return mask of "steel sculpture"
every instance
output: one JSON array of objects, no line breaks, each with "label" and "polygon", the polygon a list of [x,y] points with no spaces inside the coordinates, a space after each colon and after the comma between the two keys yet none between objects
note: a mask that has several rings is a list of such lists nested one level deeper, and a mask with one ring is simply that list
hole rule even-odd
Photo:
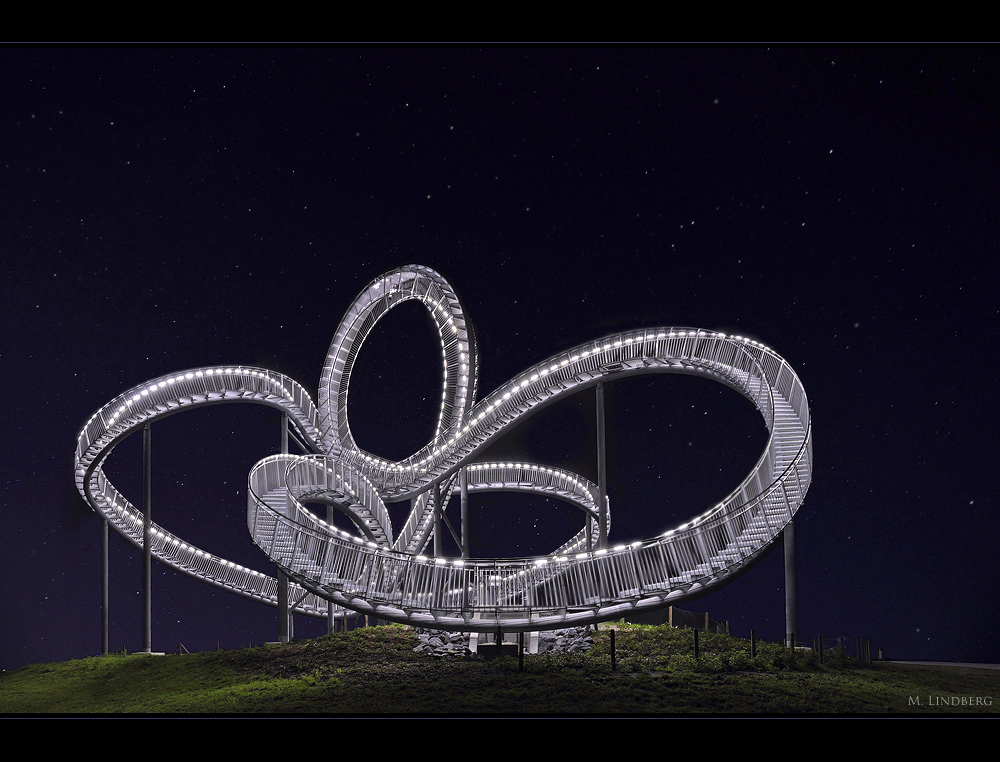
[{"label": "steel sculpture", "polygon": [[[270,406],[285,414],[298,438],[314,455],[276,454],[259,461],[249,473],[247,523],[254,541],[292,582],[300,613],[326,617],[331,604],[392,621],[463,631],[520,631],[590,623],[675,603],[720,585],[758,558],[775,541],[802,504],[812,478],[811,416],[802,383],[785,360],[758,341],[708,330],[670,327],[625,331],[577,346],[532,366],[476,403],[477,356],[473,333],[455,293],[442,276],[427,267],[412,264],[377,277],[353,302],[336,331],[322,371],[318,407],[297,382],[277,372],[245,366],[213,366],[162,376],[127,391],[98,410],[80,431],[75,462],[76,485],[86,501],[123,536],[143,548],[143,513],[114,488],[101,467],[112,450],[123,438],[164,417],[204,405],[241,402]],[[770,433],[766,449],[749,475],[721,502],[682,525],[646,540],[608,546],[604,541],[610,520],[599,486],[578,475],[538,463],[477,463],[476,458],[494,439],[550,403],[612,379],[648,373],[677,373],[701,376],[725,384],[749,399],[761,414]],[[435,434],[425,447],[395,463],[360,449],[354,440],[347,414],[351,371],[366,337],[389,310],[408,299],[421,301],[434,319],[444,356],[443,389]],[[497,559],[447,558],[424,555],[448,498],[458,490],[462,471],[469,491],[516,490],[557,496],[579,507],[588,517],[582,530],[550,555],[532,558]],[[150,553],[160,561],[205,581],[275,606],[278,594],[276,578],[232,563],[194,547],[154,524],[149,532]],[[306,507],[313,502],[335,506],[352,517],[358,532],[343,532]],[[412,500],[408,521],[395,533],[385,503]]]}]

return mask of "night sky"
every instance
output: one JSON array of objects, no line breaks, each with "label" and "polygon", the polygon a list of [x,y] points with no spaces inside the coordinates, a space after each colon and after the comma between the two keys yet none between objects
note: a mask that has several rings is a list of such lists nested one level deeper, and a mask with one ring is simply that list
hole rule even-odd
[{"label": "night sky", "polygon": [[[1000,662],[997,586],[998,272],[998,51],[979,47],[632,47],[7,48],[0,50],[0,366],[3,370],[0,668],[93,655],[100,652],[100,522],[74,488],[73,455],[79,430],[94,411],[131,386],[167,373],[218,363],[252,364],[287,373],[314,393],[335,326],[354,297],[373,277],[406,263],[428,264],[453,283],[480,342],[479,398],[536,361],[612,331],[651,326],[691,326],[752,336],[772,347],[797,369],[811,401],[815,459],[814,483],[796,520],[801,638],[865,636],[894,659]],[[730,389],[703,379],[663,375],[622,380],[607,387],[612,543],[649,536],[701,513],[741,482],[763,450],[767,430],[752,405]],[[153,425],[153,518],[167,529],[213,553],[271,573],[246,528],[246,476],[253,463],[279,448],[279,415],[260,406],[234,405],[189,411]],[[422,308],[410,302],[390,313],[362,352],[351,389],[351,422],[358,444],[384,457],[405,457],[431,437],[440,391],[440,345]],[[194,651],[262,643],[277,638],[276,611],[153,564],[153,650]],[[546,554],[580,527],[580,515],[559,501],[495,494],[473,498],[473,556]],[[496,444],[492,453],[573,469],[596,482],[593,390],[551,407]],[[781,547],[726,588],[681,606],[730,621],[734,634],[780,640],[784,627]],[[141,554],[120,536],[111,536],[111,648],[141,649]],[[133,502],[141,503],[141,435],[117,447],[105,470]],[[322,635],[326,622],[299,617],[296,636]]]}]

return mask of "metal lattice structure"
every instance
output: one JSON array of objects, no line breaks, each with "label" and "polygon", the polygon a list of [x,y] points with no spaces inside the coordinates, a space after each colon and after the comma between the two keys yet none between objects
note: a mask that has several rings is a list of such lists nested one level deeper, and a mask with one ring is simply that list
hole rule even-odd
[{"label": "metal lattice structure", "polygon": [[[279,454],[262,459],[249,474],[247,521],[253,540],[296,585],[299,612],[326,616],[329,601],[348,609],[399,622],[463,631],[526,630],[590,623],[678,602],[721,585],[758,558],[774,542],[802,504],[812,478],[811,416],[803,385],[787,362],[768,347],[747,338],[699,329],[670,327],[624,331],[573,348],[537,363],[476,403],[477,355],[472,329],[451,286],[432,269],[414,264],[377,277],[354,301],[336,330],[322,373],[317,407],[301,385],[277,372],[243,366],[208,367],[164,376],[131,389],[97,411],[80,432],[75,462],[77,487],[89,504],[121,534],[142,548],[143,513],[118,492],[104,474],[102,464],[119,441],[160,418],[205,405],[247,401],[283,411],[312,455]],[[680,526],[643,541],[600,547],[597,517],[605,516],[598,486],[576,474],[539,464],[475,462],[477,457],[495,438],[546,406],[569,395],[617,378],[649,373],[676,373],[702,376],[733,388],[756,405],[770,433],[765,451],[747,477],[720,503]],[[388,310],[409,299],[423,302],[435,322],[444,358],[443,390],[435,434],[423,448],[402,461],[392,462],[358,448],[351,433],[346,409],[352,369],[365,339]],[[437,513],[459,486],[459,475],[464,469],[468,491],[507,490],[554,495],[579,507],[589,517],[582,531],[545,557],[498,559],[443,558],[425,555]],[[156,559],[205,581],[273,605],[277,602],[276,579],[199,550],[157,526],[150,535],[150,550]],[[321,519],[306,506],[315,502],[335,506],[352,517],[358,531],[350,534]],[[395,533],[385,504],[405,500],[413,503],[407,522]]]}]

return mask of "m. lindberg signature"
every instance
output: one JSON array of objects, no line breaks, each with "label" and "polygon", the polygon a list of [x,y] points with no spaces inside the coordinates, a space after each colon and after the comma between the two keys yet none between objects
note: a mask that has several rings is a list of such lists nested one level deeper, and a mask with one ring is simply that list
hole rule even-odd
[{"label": "m. lindberg signature", "polygon": [[928,695],[926,696],[909,696],[909,706],[992,706],[992,696],[940,696]]}]

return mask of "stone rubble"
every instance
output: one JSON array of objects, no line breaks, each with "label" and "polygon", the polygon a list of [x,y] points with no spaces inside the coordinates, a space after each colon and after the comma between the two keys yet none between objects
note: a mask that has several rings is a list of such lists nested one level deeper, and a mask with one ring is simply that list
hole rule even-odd
[{"label": "stone rubble", "polygon": [[593,638],[588,629],[584,627],[578,628],[567,628],[550,631],[539,632],[538,654],[576,653],[590,650],[593,644]]},{"label": "stone rubble", "polygon": [[[419,645],[414,648],[414,652],[422,653],[436,657],[474,656],[469,647],[469,634],[417,628],[416,632],[420,641]],[[538,655],[566,653],[575,653],[589,650],[593,644],[592,635],[586,627],[580,627],[538,632]],[[527,648],[527,634],[525,647]]]},{"label": "stone rubble", "polygon": [[468,634],[462,633],[417,628],[416,632],[420,641],[419,645],[412,650],[436,657],[473,656],[472,652],[469,648]]}]

